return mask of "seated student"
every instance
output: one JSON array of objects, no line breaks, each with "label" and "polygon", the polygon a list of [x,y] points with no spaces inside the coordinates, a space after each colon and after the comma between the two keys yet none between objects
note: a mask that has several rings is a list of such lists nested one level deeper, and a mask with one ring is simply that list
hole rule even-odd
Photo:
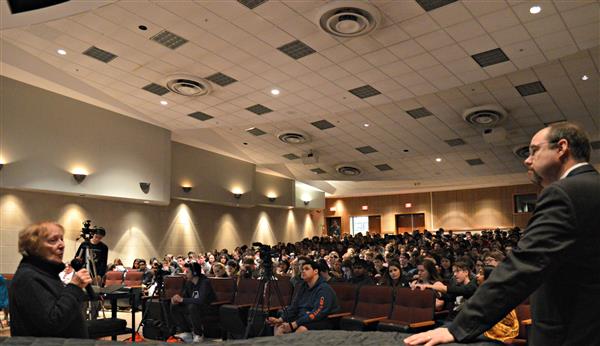
[{"label": "seated student", "polygon": [[187,279],[182,289],[181,294],[175,294],[171,299],[171,312],[176,330],[178,332],[175,336],[187,342],[203,342],[203,331],[202,324],[203,316],[206,314],[210,304],[216,300],[216,296],[208,278],[203,274],[200,264],[193,262],[187,264],[185,274]]},{"label": "seated student", "polygon": [[453,265],[453,272],[454,276],[448,285],[438,282],[428,285],[420,285],[426,288],[430,288],[442,293],[446,306],[450,312],[446,320],[447,322],[452,321],[459,312],[463,305],[475,292],[477,288],[476,281],[471,279],[469,267],[466,263],[458,261]]},{"label": "seated student", "polygon": [[348,282],[358,285],[375,285],[375,283],[368,273],[368,264],[365,260],[357,259],[352,266],[352,278]]},{"label": "seated student", "polygon": [[[413,289],[418,288],[422,289],[429,288],[433,288],[434,285],[443,285],[442,280],[437,271],[434,262],[428,259],[424,259],[419,263],[417,265],[418,278],[410,283],[409,286]],[[438,291],[436,298],[436,311],[442,310],[445,304],[444,300],[442,298],[442,293]]]},{"label": "seated student", "polygon": [[[513,308],[513,310],[499,322],[491,328],[488,331],[484,332],[484,336],[491,339],[503,342],[517,337],[519,333],[519,323],[517,317],[516,312]],[[495,267],[493,266],[485,266],[477,275],[477,284],[480,286],[489,276]]]},{"label": "seated student", "polygon": [[219,262],[215,262],[211,267],[211,277],[220,278],[227,278],[228,276],[225,269],[225,266]]},{"label": "seated student", "polygon": [[308,260],[303,263],[301,276],[303,283],[297,286],[298,291],[295,295],[291,303],[285,310],[281,312],[281,317],[270,317],[266,320],[268,324],[275,327],[275,335],[280,335],[292,332],[300,333],[310,330],[314,330],[333,329],[333,323],[326,317],[331,313],[336,312],[339,308],[336,295],[332,288],[319,275],[320,270],[315,261]]},{"label": "seated student", "polygon": [[234,260],[229,260],[226,265],[225,267],[226,273],[228,277],[235,278],[237,279],[239,275],[239,264]]},{"label": "seated student", "polygon": [[407,285],[407,280],[403,277],[400,265],[398,261],[392,260],[388,265],[388,271],[383,275],[384,281],[383,279],[382,285],[386,286],[390,286],[394,288],[394,291],[398,287],[403,287]]}]

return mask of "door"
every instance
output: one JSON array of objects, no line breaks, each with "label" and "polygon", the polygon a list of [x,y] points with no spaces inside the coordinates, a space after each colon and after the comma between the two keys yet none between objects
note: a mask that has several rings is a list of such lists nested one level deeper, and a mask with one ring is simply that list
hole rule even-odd
[{"label": "door", "polygon": [[381,234],[381,216],[379,215],[371,215],[373,216],[369,216],[369,233],[372,234]]},{"label": "door", "polygon": [[422,232],[425,228],[425,213],[415,213],[413,214],[396,214],[396,233],[399,234],[413,231],[418,230]]}]

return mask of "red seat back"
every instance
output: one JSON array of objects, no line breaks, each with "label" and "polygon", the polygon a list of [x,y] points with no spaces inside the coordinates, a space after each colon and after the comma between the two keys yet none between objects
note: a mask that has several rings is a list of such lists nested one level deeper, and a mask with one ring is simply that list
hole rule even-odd
[{"label": "red seat back", "polygon": [[395,296],[391,319],[408,323],[413,323],[417,322],[430,321],[434,320],[435,308],[435,291],[429,289],[423,290],[417,289],[413,290],[409,288],[401,287],[397,287]]},{"label": "red seat back", "polygon": [[164,277],[164,294],[162,298],[166,299],[170,299],[176,294],[180,294],[182,290],[184,284],[186,280],[184,276],[178,275],[169,275]]},{"label": "red seat back", "polygon": [[334,291],[335,291],[340,308],[339,312],[353,312],[355,307],[358,290],[358,286],[346,283],[332,283],[330,284]]},{"label": "red seat back", "polygon": [[259,280],[253,279],[240,279],[237,285],[237,289],[234,300],[234,305],[254,304],[257,296],[257,292],[259,288]]},{"label": "red seat back", "polygon": [[234,298],[235,291],[236,285],[235,279],[231,278],[217,278],[211,277],[209,279],[212,287],[215,293],[217,301],[224,302],[232,302]]},{"label": "red seat back", "polygon": [[384,316],[389,316],[392,305],[393,293],[393,288],[389,286],[384,286],[364,285],[359,288],[357,303],[353,313],[353,315],[364,318],[372,318]]},{"label": "red seat back", "polygon": [[123,272],[115,271],[110,271],[105,274],[105,282],[104,286],[106,287],[113,286],[119,286],[123,285]]},{"label": "red seat back", "polygon": [[130,271],[125,273],[124,286],[129,287],[141,286],[142,284],[143,273],[139,271]]},{"label": "red seat back", "polygon": [[[292,294],[293,290],[291,285],[290,278],[281,277],[275,281],[271,281],[267,284],[266,295],[266,299],[268,299],[269,305],[270,307],[279,306],[288,306],[291,302]],[[281,302],[279,297],[279,293],[281,296]]]}]

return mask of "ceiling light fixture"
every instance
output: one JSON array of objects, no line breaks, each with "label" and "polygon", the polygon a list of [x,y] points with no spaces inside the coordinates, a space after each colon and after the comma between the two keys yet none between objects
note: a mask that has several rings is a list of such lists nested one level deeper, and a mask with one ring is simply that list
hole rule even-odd
[{"label": "ceiling light fixture", "polygon": [[589,79],[590,78],[586,75],[584,75],[580,78],[584,81],[585,81]]},{"label": "ceiling light fixture", "polygon": [[368,127],[371,125],[368,123],[364,123],[363,125],[364,127]]},{"label": "ceiling light fixture", "polygon": [[164,106],[168,105],[168,102],[166,100],[162,100],[161,99],[160,104]]},{"label": "ceiling light fixture", "polygon": [[67,54],[66,50],[62,49],[58,49],[57,52],[59,55],[65,55]]},{"label": "ceiling light fixture", "polygon": [[442,160],[442,158],[436,158],[435,161],[437,162],[441,162]]},{"label": "ceiling light fixture", "polygon": [[278,89],[272,89],[271,92],[272,95],[276,96],[280,94],[280,90]]},{"label": "ceiling light fixture", "polygon": [[541,7],[537,5],[533,6],[532,6],[529,11],[532,14],[537,14],[541,12]]}]

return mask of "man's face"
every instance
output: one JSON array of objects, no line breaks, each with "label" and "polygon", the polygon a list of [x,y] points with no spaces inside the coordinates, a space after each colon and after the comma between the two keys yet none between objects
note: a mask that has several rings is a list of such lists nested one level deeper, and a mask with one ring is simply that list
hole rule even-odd
[{"label": "man's face", "polygon": [[453,271],[454,275],[455,278],[457,283],[463,284],[468,276],[469,275],[468,271],[463,270],[455,267]]},{"label": "man's face", "polygon": [[561,166],[561,157],[555,143],[549,143],[547,139],[549,132],[549,128],[544,128],[534,135],[530,143],[530,154],[524,163],[528,170],[529,177],[532,182],[540,186],[544,187],[557,180],[558,180]]},{"label": "man's face", "polygon": [[498,261],[494,258],[490,256],[487,256],[484,261],[485,265],[491,266],[495,266],[494,267],[498,265]]},{"label": "man's face", "polygon": [[99,234],[94,234],[91,240],[91,241],[93,244],[97,244],[101,242],[103,238],[103,236]]},{"label": "man's face", "polygon": [[402,256],[400,256],[399,261],[402,267],[406,266],[408,263],[408,261],[406,257]]},{"label": "man's face", "polygon": [[183,258],[179,258],[178,257],[177,262],[180,267],[183,267],[185,264],[185,260]]},{"label": "man's face", "polygon": [[353,266],[352,271],[353,269],[353,275],[356,277],[360,277],[365,275],[366,271],[366,270],[364,267],[360,266]]},{"label": "man's face", "polygon": [[302,268],[301,276],[304,281],[307,282],[311,281],[314,277],[318,275],[318,270],[314,269],[309,265],[303,265]]},{"label": "man's face", "polygon": [[139,270],[141,271],[145,271],[147,266],[146,267],[146,262],[139,262]]},{"label": "man's face", "polygon": [[39,249],[39,256],[47,260],[54,262],[62,262],[64,252],[64,248],[63,231],[55,225],[51,224],[46,227],[48,227],[48,231],[46,235],[41,239],[41,245]]}]

